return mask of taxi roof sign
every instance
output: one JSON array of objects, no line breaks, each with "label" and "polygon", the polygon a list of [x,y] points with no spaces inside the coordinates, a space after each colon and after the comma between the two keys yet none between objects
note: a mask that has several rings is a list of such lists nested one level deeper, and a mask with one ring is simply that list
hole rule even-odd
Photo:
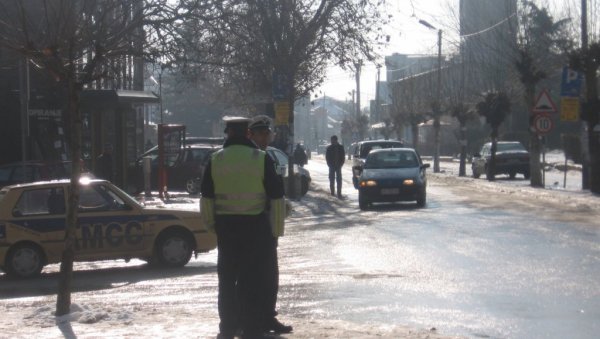
[{"label": "taxi roof sign", "polygon": [[548,92],[544,88],[540,93],[537,98],[534,106],[532,110],[533,113],[553,113],[557,112],[557,109]]}]

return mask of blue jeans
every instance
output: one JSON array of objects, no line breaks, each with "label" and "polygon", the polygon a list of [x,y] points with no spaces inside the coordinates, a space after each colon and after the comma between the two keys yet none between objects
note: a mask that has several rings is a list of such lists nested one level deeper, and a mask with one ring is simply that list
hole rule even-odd
[{"label": "blue jeans", "polygon": [[329,167],[329,172],[330,190],[332,195],[334,195],[335,194],[334,189],[334,181],[337,185],[337,196],[341,195],[342,180],[341,171],[341,166],[339,167]]}]

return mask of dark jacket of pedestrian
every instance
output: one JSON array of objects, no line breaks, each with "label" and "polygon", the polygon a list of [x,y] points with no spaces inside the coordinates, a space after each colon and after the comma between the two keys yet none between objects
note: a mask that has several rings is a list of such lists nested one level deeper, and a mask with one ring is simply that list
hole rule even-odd
[{"label": "dark jacket of pedestrian", "polygon": [[299,144],[298,144],[295,149],[293,154],[294,158],[294,163],[299,165],[302,166],[307,163],[307,155],[303,147]]},{"label": "dark jacket of pedestrian", "polygon": [[327,147],[326,152],[326,160],[328,167],[335,168],[341,168],[345,161],[345,152],[344,147],[340,144],[336,142],[332,142],[332,144]]}]

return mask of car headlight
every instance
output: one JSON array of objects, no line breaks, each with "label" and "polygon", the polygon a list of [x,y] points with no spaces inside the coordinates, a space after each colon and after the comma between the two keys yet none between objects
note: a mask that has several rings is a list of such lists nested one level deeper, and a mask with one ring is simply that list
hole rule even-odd
[{"label": "car headlight", "polygon": [[406,179],[403,181],[403,185],[407,185],[408,186],[416,184],[414,183],[416,182],[412,179]]},{"label": "car headlight", "polygon": [[378,185],[376,184],[378,183],[374,180],[363,180],[365,181],[361,181],[360,184],[361,187],[370,187]]}]

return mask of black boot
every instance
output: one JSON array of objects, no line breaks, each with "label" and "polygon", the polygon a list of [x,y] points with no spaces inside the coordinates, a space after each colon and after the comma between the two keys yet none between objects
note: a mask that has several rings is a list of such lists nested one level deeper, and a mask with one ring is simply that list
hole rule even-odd
[{"label": "black boot", "polygon": [[278,334],[285,334],[290,333],[293,331],[293,327],[289,325],[285,325],[283,324],[275,318],[270,319],[272,320],[267,321],[267,324],[265,330],[266,333],[272,332]]}]

